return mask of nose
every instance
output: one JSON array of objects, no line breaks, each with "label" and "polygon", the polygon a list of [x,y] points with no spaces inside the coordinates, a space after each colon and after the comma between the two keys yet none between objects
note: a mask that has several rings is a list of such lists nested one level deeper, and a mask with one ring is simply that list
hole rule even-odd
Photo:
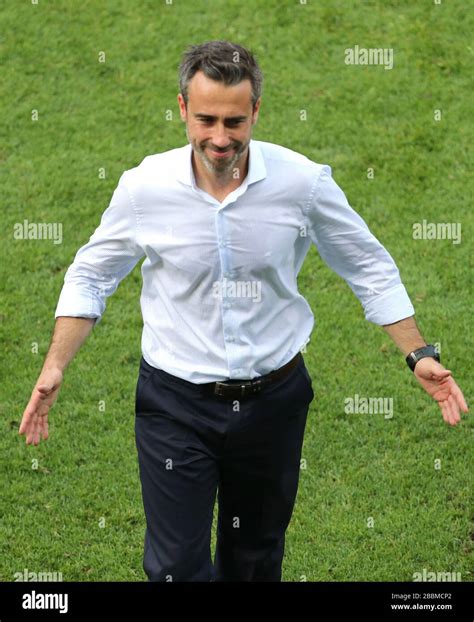
[{"label": "nose", "polygon": [[224,125],[218,125],[215,132],[213,135],[212,140],[212,145],[217,148],[224,151],[226,147],[230,147],[232,143],[230,142],[228,136],[227,138],[226,131]]}]

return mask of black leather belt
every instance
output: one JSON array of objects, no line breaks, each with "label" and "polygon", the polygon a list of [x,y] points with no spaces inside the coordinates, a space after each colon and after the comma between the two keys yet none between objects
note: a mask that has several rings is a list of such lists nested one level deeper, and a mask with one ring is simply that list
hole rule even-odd
[{"label": "black leather belt", "polygon": [[226,399],[241,399],[259,392],[264,387],[287,375],[299,362],[302,356],[300,351],[292,359],[279,369],[257,378],[250,380],[232,380],[207,383],[200,385],[205,393],[213,394]]}]

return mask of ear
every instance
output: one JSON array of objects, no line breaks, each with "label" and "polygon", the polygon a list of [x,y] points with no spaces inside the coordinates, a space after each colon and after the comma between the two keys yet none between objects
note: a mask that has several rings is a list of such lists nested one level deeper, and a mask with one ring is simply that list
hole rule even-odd
[{"label": "ear", "polygon": [[186,104],[183,97],[181,93],[180,92],[177,96],[178,105],[179,105],[181,119],[185,122],[187,119],[187,113]]},{"label": "ear", "polygon": [[252,114],[252,125],[256,124],[257,120],[258,120],[258,116],[261,103],[261,95],[256,102]]}]

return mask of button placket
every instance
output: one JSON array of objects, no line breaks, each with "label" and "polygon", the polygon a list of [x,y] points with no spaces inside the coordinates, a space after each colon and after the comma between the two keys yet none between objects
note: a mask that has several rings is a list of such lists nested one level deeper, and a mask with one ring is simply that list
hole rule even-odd
[{"label": "button placket", "polygon": [[233,370],[233,364],[236,358],[233,354],[233,346],[235,342],[235,336],[232,334],[234,329],[231,319],[232,302],[227,299],[226,292],[226,279],[231,278],[233,273],[230,267],[230,259],[228,250],[228,237],[226,227],[225,212],[221,209],[216,212],[216,228],[218,252],[219,256],[221,272],[221,314],[223,326],[224,342],[231,374],[238,372],[239,368]]}]

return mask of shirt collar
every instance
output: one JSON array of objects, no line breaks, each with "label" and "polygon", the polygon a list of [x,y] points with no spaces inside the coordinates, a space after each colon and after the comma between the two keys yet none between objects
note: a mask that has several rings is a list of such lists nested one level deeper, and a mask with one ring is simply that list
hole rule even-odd
[{"label": "shirt collar", "polygon": [[[266,177],[266,168],[264,158],[261,150],[256,141],[251,138],[249,145],[249,168],[246,180],[247,185],[258,181]],[[191,161],[192,147],[190,142],[180,150],[176,178],[177,180],[189,186],[193,185],[194,174]]]}]

